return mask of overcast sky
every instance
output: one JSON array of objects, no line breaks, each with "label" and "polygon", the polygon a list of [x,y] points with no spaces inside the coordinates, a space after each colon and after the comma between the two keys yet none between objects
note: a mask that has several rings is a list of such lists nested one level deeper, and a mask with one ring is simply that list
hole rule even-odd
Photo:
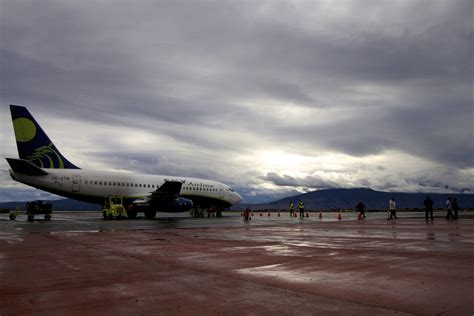
[{"label": "overcast sky", "polygon": [[[18,157],[8,104],[26,105],[56,145],[69,160],[84,169],[100,169],[198,177],[220,181],[232,186],[243,195],[243,202],[267,201],[301,192],[329,188],[369,187],[377,190],[408,192],[474,192],[473,0],[417,1],[138,1],[33,1],[0,0],[0,75],[1,157]],[[13,181],[6,172],[0,172],[0,201],[23,200],[51,196]],[[9,169],[5,159],[0,159],[0,171]]]}]

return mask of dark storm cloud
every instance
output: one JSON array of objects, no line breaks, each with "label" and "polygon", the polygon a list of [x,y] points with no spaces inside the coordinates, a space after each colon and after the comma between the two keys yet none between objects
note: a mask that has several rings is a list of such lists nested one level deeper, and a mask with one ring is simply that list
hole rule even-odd
[{"label": "dark storm cloud", "polygon": [[[123,170],[133,171],[144,174],[156,174],[182,176],[200,178],[218,178],[222,176],[219,171],[206,164],[200,157],[191,158],[184,159],[180,157],[174,159],[160,153],[159,148],[155,151],[146,154],[142,153],[127,153],[123,151],[107,151],[106,156],[100,153],[90,154],[90,157],[93,157],[95,161],[101,162],[105,165],[119,166]],[[190,169],[187,163],[192,160],[192,168]]]},{"label": "dark storm cloud", "polygon": [[[245,176],[236,174],[253,166],[240,166],[232,158],[251,154],[253,150],[269,147],[287,148],[308,154],[326,151],[362,157],[396,151],[435,162],[442,168],[459,170],[458,177],[465,177],[474,166],[473,131],[473,1],[450,1],[382,1],[295,2],[143,1],[134,4],[127,1],[3,1],[1,6],[0,81],[0,100],[5,103],[25,104],[34,112],[58,119],[67,118],[96,125],[98,136],[102,128],[129,128],[170,138],[159,146],[179,147],[179,163],[168,162],[159,149],[144,148],[143,156],[128,153],[127,145],[115,140],[100,142],[101,150],[95,152],[97,160],[107,162],[106,151],[116,157],[108,162],[119,169],[129,165],[135,171],[187,174],[243,183]],[[298,187],[336,187],[327,178],[296,177],[282,173],[265,173],[258,181]],[[223,169],[202,167],[197,171],[185,166],[205,162]],[[305,115],[290,116],[282,109],[306,109]],[[381,180],[365,180],[383,187]]]}]

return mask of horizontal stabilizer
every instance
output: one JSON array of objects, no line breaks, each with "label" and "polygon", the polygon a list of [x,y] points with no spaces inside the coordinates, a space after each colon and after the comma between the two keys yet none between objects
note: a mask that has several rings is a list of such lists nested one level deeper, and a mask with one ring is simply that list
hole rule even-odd
[{"label": "horizontal stabilizer", "polygon": [[49,173],[27,161],[22,159],[6,158],[7,161],[11,167],[13,171],[29,175],[46,175]]}]

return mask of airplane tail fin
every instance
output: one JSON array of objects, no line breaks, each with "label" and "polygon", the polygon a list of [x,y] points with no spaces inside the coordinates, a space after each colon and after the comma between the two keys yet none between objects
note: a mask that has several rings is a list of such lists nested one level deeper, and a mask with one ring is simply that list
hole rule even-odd
[{"label": "airplane tail fin", "polygon": [[24,106],[10,105],[10,108],[17,146],[20,159],[23,159],[40,168],[67,169],[80,169],[70,162],[62,155],[30,113]]}]

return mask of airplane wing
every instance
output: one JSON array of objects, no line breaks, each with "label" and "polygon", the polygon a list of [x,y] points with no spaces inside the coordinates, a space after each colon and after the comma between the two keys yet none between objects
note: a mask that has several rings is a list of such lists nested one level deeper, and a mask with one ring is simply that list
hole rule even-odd
[{"label": "airplane wing", "polygon": [[148,195],[136,200],[132,201],[132,207],[138,207],[151,208],[148,212],[148,216],[145,208],[145,217],[154,217],[157,210],[159,211],[174,212],[182,212],[187,211],[193,207],[193,201],[179,196],[183,182],[177,181],[165,181],[160,187]]},{"label": "airplane wing", "polygon": [[165,181],[163,185],[161,185],[158,189],[154,191],[149,195],[143,197],[134,201],[133,200],[133,204],[138,205],[150,205],[150,203],[159,204],[166,203],[178,199],[182,184],[182,182],[176,181]]},{"label": "airplane wing", "polygon": [[150,199],[154,200],[163,201],[167,201],[172,200],[178,198],[183,183],[178,181],[165,181],[165,183],[158,188],[158,189],[151,193]]}]

